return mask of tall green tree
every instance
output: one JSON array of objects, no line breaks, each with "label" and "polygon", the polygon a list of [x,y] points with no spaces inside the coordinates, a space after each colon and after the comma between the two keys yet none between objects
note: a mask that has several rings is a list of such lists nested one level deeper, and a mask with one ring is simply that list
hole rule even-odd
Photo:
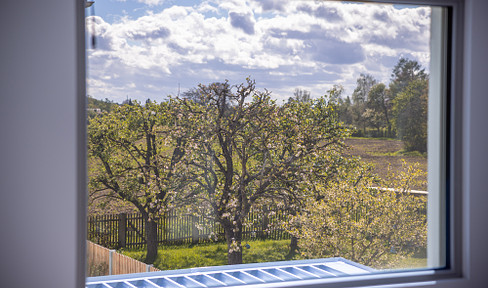
[{"label": "tall green tree", "polygon": [[88,132],[89,178],[89,190],[92,197],[105,197],[119,199],[133,204],[142,215],[146,229],[145,239],[147,243],[146,263],[153,263],[157,256],[157,219],[174,197],[174,192],[179,184],[175,180],[175,169],[184,152],[183,146],[184,142],[182,136],[171,141],[168,133],[174,129],[174,121],[168,103],[155,104],[150,102],[142,106],[134,100],[131,105],[125,105],[115,108],[112,112],[103,114],[91,120],[87,128]]},{"label": "tall green tree", "polygon": [[352,104],[350,96],[348,96],[343,99],[344,98],[339,98],[337,104],[337,110],[338,116],[340,121],[348,125],[352,125],[353,123]]},{"label": "tall green tree", "polygon": [[288,99],[288,103],[293,102],[291,101],[307,102],[311,101],[311,96],[309,91],[298,88],[296,88],[294,92],[294,95]]},{"label": "tall green tree", "polygon": [[368,94],[368,100],[366,105],[370,112],[369,111],[370,116],[368,116],[374,120],[369,120],[375,124],[372,124],[378,128],[386,126],[388,130],[388,137],[391,137],[392,130],[391,119],[391,104],[389,100],[389,92],[386,87],[383,83],[378,83],[371,88]]},{"label": "tall green tree", "polygon": [[400,93],[412,82],[416,80],[427,80],[428,76],[425,71],[417,61],[402,57],[394,67],[392,70],[391,81],[389,86],[391,101],[393,101],[399,93]]},{"label": "tall green tree", "polygon": [[335,166],[334,157],[340,154],[346,132],[338,122],[334,111],[324,98],[305,102],[293,101],[280,107],[271,99],[268,91],[263,92],[256,90],[254,81],[247,79],[246,83],[233,87],[226,83],[218,85],[199,85],[202,106],[188,100],[179,100],[177,115],[183,115],[179,126],[187,130],[189,135],[184,158],[186,164],[185,177],[193,183],[187,187],[195,201],[201,201],[213,210],[215,220],[223,227],[228,248],[228,264],[242,264],[242,236],[243,226],[251,208],[268,200],[282,203],[286,206],[295,205],[299,199],[305,199],[303,183],[322,177],[326,177]]},{"label": "tall green tree", "polygon": [[404,58],[400,58],[398,62],[392,70],[391,81],[389,87],[389,97],[388,101],[392,104],[392,123],[396,130],[399,138],[403,140],[406,150],[415,151],[426,152],[427,146],[427,121],[428,75],[417,61]]},{"label": "tall green tree", "polygon": [[331,104],[335,104],[337,105],[343,101],[342,97],[343,91],[344,93],[344,88],[342,85],[334,84],[332,88],[327,91],[328,97],[330,99],[328,99]]},{"label": "tall green tree", "polygon": [[409,151],[418,151],[423,153],[427,151],[427,124],[428,102],[428,79],[418,79],[413,81],[400,93],[398,95],[393,102],[393,114],[395,115],[394,122],[398,135],[405,145],[405,149]]},{"label": "tall green tree", "polygon": [[358,127],[363,127],[363,132],[365,135],[366,131],[367,122],[365,118],[366,104],[368,100],[368,94],[371,89],[377,82],[371,74],[365,74],[361,73],[357,80],[357,85],[352,95],[352,99],[353,105],[352,104],[353,123]]}]

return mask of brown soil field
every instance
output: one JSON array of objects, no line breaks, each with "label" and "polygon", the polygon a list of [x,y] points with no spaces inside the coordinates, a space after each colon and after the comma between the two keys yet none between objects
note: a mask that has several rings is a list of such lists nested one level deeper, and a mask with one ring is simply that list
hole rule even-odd
[{"label": "brown soil field", "polygon": [[[414,163],[418,163],[420,169],[427,172],[427,157],[413,153],[407,154],[402,154],[404,147],[402,141],[397,140],[366,138],[348,138],[345,142],[348,147],[346,154],[354,156],[359,156],[363,161],[374,165],[374,172],[381,178],[386,179],[388,172],[388,166],[394,172],[401,171],[403,160],[405,160],[408,165],[413,165]],[[414,189],[427,191],[426,184],[419,187],[413,187]],[[426,183],[427,179],[426,175],[422,180]]]}]

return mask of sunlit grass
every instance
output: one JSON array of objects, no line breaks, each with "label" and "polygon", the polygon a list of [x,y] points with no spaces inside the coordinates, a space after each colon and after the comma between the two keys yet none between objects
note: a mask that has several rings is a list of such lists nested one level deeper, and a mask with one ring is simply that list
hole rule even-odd
[{"label": "sunlit grass", "polygon": [[[171,270],[198,267],[227,265],[227,245],[224,243],[213,243],[209,244],[200,244],[192,246],[185,245],[179,246],[164,246],[159,248],[158,257],[154,263],[155,267],[162,270]],[[243,263],[255,263],[292,260],[288,258],[290,240],[257,240],[255,241],[247,241],[243,242]],[[121,251],[123,254],[141,261],[143,261],[145,256],[145,249],[129,250]],[[245,248],[248,243],[250,248]]]},{"label": "sunlit grass", "polygon": [[398,261],[397,262],[391,261],[384,264],[378,267],[374,267],[372,268],[379,269],[386,269],[390,270],[397,269],[414,269],[423,268],[427,267],[427,263],[426,250],[425,248],[419,251],[408,256],[404,257]]},{"label": "sunlit grass", "polygon": [[[225,243],[211,243],[191,246],[186,245],[176,246],[169,246],[159,247],[158,256],[154,264],[155,267],[162,270],[170,270],[200,267],[227,265],[227,247]],[[257,240],[251,241],[243,242],[243,263],[260,263],[304,259],[297,255],[290,257],[289,252],[290,240]],[[398,262],[385,264],[380,267],[371,267],[377,269],[412,269],[426,267],[427,261],[425,253],[420,253],[403,258]],[[143,261],[145,256],[145,249],[134,249],[130,250],[120,251],[124,254],[132,258]],[[245,248],[246,244],[249,244],[250,248]]]}]

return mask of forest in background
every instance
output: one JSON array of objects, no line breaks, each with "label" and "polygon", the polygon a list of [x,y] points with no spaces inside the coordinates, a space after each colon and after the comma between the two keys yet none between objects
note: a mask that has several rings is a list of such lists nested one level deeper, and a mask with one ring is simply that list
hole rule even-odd
[{"label": "forest in background", "polygon": [[[405,163],[393,169],[377,172],[374,163],[366,163],[351,153],[345,141],[352,136],[396,137],[402,140],[404,149],[391,152],[394,156],[415,151],[412,155],[425,159],[426,143],[428,76],[417,62],[401,58],[392,72],[392,79],[388,86],[377,82],[369,75],[361,74],[357,81],[357,87],[351,96],[342,97],[343,89],[337,85],[322,97],[312,98],[307,91],[298,89],[286,104],[278,105],[269,91],[257,91],[254,80],[248,78],[245,83],[233,85],[226,82],[202,85],[161,103],[148,100],[143,104],[127,99],[122,105],[88,98],[89,184],[90,199],[117,199],[138,210],[144,219],[147,245],[146,263],[153,263],[157,256],[157,219],[169,209],[184,206],[191,213],[207,216],[208,221],[219,223],[223,228],[228,249],[228,264],[242,263],[242,232],[251,208],[273,205],[287,208],[288,220],[283,224],[292,236],[289,250],[308,255],[347,255],[348,259],[366,264],[379,259],[390,251],[408,251],[425,246],[425,201],[408,194],[410,190],[425,187],[424,163]],[[373,187],[389,187],[395,192],[377,190]],[[380,157],[390,157],[386,151]]]}]

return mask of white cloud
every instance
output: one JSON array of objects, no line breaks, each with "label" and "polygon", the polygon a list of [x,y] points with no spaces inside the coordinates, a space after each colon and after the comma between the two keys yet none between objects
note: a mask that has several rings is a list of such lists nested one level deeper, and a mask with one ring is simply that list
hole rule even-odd
[{"label": "white cloud", "polygon": [[238,12],[249,12],[251,9],[246,0],[227,0],[223,1],[217,1],[219,9],[227,11]]},{"label": "white cloud", "polygon": [[164,0],[138,0],[139,3],[141,3],[151,6],[155,6],[163,4],[166,1]]},{"label": "white cloud", "polygon": [[197,7],[197,11],[200,13],[212,12],[213,13],[218,13],[219,10],[218,9],[215,5],[211,5],[214,4],[209,2],[210,1],[202,1]]},{"label": "white cloud", "polygon": [[[89,77],[90,93],[97,98],[113,97],[124,100],[128,96],[142,100],[149,98],[160,100],[168,94],[176,94],[179,82],[182,91],[198,84],[228,79],[233,83],[240,83],[249,75],[274,92],[275,96],[285,99],[291,95],[295,87],[309,87],[313,96],[321,95],[334,84],[344,84],[346,91],[352,91],[359,73],[369,73],[381,81],[387,82],[393,66],[401,55],[415,58],[425,67],[429,60],[429,40],[430,12],[429,8],[405,9],[399,10],[387,5],[346,4],[333,2],[311,1],[255,1],[234,0],[230,1],[204,1],[194,6],[172,6],[134,19],[123,17],[115,23],[110,24],[99,17],[95,17],[95,28],[99,44],[96,50],[88,50],[90,68]],[[155,0],[145,0],[146,4],[164,2]],[[134,87],[127,83],[135,83]]]}]

